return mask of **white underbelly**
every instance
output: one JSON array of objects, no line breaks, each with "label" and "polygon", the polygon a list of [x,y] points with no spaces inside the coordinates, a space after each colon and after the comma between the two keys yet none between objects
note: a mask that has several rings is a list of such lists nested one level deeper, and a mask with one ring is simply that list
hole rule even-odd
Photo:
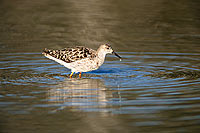
[{"label": "white underbelly", "polygon": [[73,72],[86,72],[98,69],[99,67],[98,62],[97,62],[93,60],[91,60],[87,58],[88,59],[84,59],[70,63],[70,68],[72,71]]}]

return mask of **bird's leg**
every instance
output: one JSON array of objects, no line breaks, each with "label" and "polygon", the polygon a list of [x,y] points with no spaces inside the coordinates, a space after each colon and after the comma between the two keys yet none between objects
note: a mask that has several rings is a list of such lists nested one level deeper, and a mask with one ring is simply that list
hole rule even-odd
[{"label": "bird's leg", "polygon": [[72,78],[72,76],[74,72],[73,71],[70,75],[70,78]]},{"label": "bird's leg", "polygon": [[79,78],[81,78],[81,71],[79,74]]}]

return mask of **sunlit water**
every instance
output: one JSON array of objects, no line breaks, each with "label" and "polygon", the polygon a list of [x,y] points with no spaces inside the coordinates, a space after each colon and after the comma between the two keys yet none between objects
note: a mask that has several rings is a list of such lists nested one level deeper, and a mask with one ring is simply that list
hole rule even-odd
[{"label": "sunlit water", "polygon": [[[22,0],[0,0],[0,132],[8,132],[25,133],[29,132],[40,133],[64,133],[68,132],[73,133],[131,133],[135,132],[143,133],[150,132],[154,133],[185,132],[200,132],[200,37],[200,28],[199,9],[200,1],[194,0],[181,0],[177,1],[161,0],[103,0]],[[44,57],[41,53],[44,48],[55,49],[59,49],[71,46],[82,45],[96,50],[101,43],[110,43],[115,51],[121,55],[123,59],[122,61],[112,55],[108,55],[104,64],[97,70],[83,74],[80,80],[77,74],[71,79],[69,78],[70,70]]]},{"label": "sunlit water", "polygon": [[[66,111],[84,113],[100,113],[104,119],[109,119],[103,115],[109,115],[112,122],[117,120],[113,115],[119,115],[118,117],[125,115],[126,120],[128,116],[129,121],[126,125],[129,129],[142,127],[146,128],[151,127],[155,130],[162,127],[170,131],[169,127],[173,128],[175,127],[181,131],[187,131],[191,128],[197,129],[199,127],[200,111],[200,101],[199,78],[191,78],[187,75],[183,75],[178,78],[154,77],[155,74],[171,73],[181,71],[197,71],[199,68],[200,54],[196,53],[191,54],[187,53],[153,53],[121,52],[120,55],[124,58],[121,62],[112,55],[108,56],[104,65],[95,71],[84,73],[81,80],[76,74],[72,79],[68,78],[71,71],[54,62],[45,58],[39,53],[25,53],[1,54],[1,65],[0,69],[1,75],[1,89],[0,100],[1,112],[8,116],[25,115],[33,115],[38,112],[52,115]],[[182,127],[185,122],[191,126]],[[45,119],[45,116],[37,119]],[[64,122],[67,118],[64,119],[60,118]],[[118,121],[121,123],[120,117]],[[122,126],[121,129],[126,128]]]}]

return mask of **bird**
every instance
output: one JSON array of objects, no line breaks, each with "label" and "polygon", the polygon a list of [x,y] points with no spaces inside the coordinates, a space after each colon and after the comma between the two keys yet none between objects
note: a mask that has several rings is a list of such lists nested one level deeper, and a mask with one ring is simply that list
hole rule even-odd
[{"label": "bird", "polygon": [[81,78],[82,71],[83,72],[87,72],[95,70],[99,68],[104,62],[105,58],[107,54],[113,54],[119,58],[121,62],[121,56],[114,51],[110,44],[106,43],[99,46],[100,47],[96,50],[82,46],[68,47],[63,49],[57,50],[52,50],[45,48],[42,53],[44,56],[52,60],[53,60],[71,70],[70,78],[72,78],[73,74],[75,73],[79,73],[79,78]]}]

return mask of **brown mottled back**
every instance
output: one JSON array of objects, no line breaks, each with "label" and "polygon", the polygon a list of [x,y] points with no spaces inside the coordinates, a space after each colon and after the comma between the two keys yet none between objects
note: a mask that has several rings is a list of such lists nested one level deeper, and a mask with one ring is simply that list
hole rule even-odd
[{"label": "brown mottled back", "polygon": [[58,59],[59,59],[66,62],[67,63],[75,62],[76,61],[87,58],[92,58],[96,57],[96,51],[92,49],[81,46],[77,46],[77,47],[70,48],[66,48],[61,50],[53,50],[45,49],[43,52],[43,54],[46,54]]}]

